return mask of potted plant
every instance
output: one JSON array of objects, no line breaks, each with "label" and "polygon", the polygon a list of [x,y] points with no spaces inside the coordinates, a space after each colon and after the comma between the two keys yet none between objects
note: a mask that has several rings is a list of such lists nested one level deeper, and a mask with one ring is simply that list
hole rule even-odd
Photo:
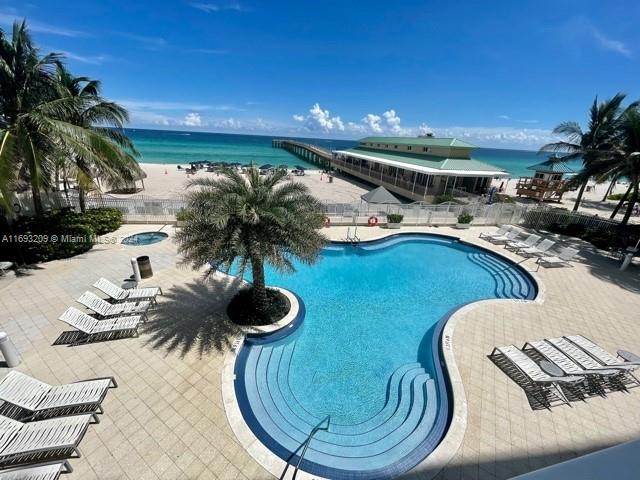
[{"label": "potted plant", "polygon": [[469,228],[471,223],[474,218],[471,214],[466,211],[463,211],[458,215],[457,220],[456,228],[461,229],[465,229]]},{"label": "potted plant", "polygon": [[387,228],[394,229],[399,229],[402,221],[404,217],[402,214],[387,214]]},{"label": "potted plant", "polygon": [[182,227],[185,225],[187,218],[187,213],[186,209],[182,208],[176,212],[176,227]]}]

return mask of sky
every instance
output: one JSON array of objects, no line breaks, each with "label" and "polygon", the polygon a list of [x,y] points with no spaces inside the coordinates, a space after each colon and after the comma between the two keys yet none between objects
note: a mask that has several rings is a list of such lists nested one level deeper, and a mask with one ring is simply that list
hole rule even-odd
[{"label": "sky", "polygon": [[65,53],[72,72],[102,80],[105,96],[129,108],[132,127],[332,138],[358,138],[368,135],[416,135],[430,131],[439,136],[455,136],[480,146],[533,149],[555,139],[551,131],[560,121],[573,120],[584,124],[593,97],[607,98],[622,90],[633,100],[640,98],[640,4],[637,0],[435,1],[428,0],[360,1],[156,0],[152,1],[0,0],[0,26],[5,32],[16,18],[26,18],[40,49]]}]

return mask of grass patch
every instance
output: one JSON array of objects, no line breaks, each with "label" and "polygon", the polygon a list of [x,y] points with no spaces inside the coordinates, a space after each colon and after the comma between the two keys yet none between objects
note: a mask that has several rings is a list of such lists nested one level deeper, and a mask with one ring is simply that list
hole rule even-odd
[{"label": "grass patch", "polygon": [[275,289],[267,289],[267,296],[269,304],[266,315],[262,315],[257,312],[253,304],[253,288],[249,288],[242,290],[234,296],[227,308],[227,314],[232,321],[238,325],[251,326],[269,325],[282,319],[285,315],[289,313],[291,306],[289,300],[279,291]]}]

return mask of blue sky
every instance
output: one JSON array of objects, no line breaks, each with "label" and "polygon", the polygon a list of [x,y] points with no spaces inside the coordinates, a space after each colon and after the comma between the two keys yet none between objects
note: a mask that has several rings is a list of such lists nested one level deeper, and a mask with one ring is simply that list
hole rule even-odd
[{"label": "blue sky", "polygon": [[575,0],[501,1],[308,1],[206,0],[184,1],[0,1],[0,23],[5,30],[15,17],[26,17],[42,50],[64,51],[74,73],[102,79],[105,95],[126,105],[132,114],[132,126],[257,134],[357,138],[370,133],[413,135],[429,129],[438,135],[457,136],[482,146],[536,148],[551,139],[550,130],[563,119],[584,122],[588,106],[595,96],[608,97],[621,90],[634,99],[640,97],[640,31],[637,27],[640,2]]}]

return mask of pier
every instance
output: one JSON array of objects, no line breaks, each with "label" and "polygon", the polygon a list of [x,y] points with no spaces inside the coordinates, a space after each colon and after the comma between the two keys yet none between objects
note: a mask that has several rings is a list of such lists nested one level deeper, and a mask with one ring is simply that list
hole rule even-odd
[{"label": "pier", "polygon": [[329,169],[331,165],[332,155],[330,151],[315,145],[305,143],[286,139],[272,139],[272,147],[277,148],[283,148],[307,162],[317,165],[321,168],[325,169]]}]

